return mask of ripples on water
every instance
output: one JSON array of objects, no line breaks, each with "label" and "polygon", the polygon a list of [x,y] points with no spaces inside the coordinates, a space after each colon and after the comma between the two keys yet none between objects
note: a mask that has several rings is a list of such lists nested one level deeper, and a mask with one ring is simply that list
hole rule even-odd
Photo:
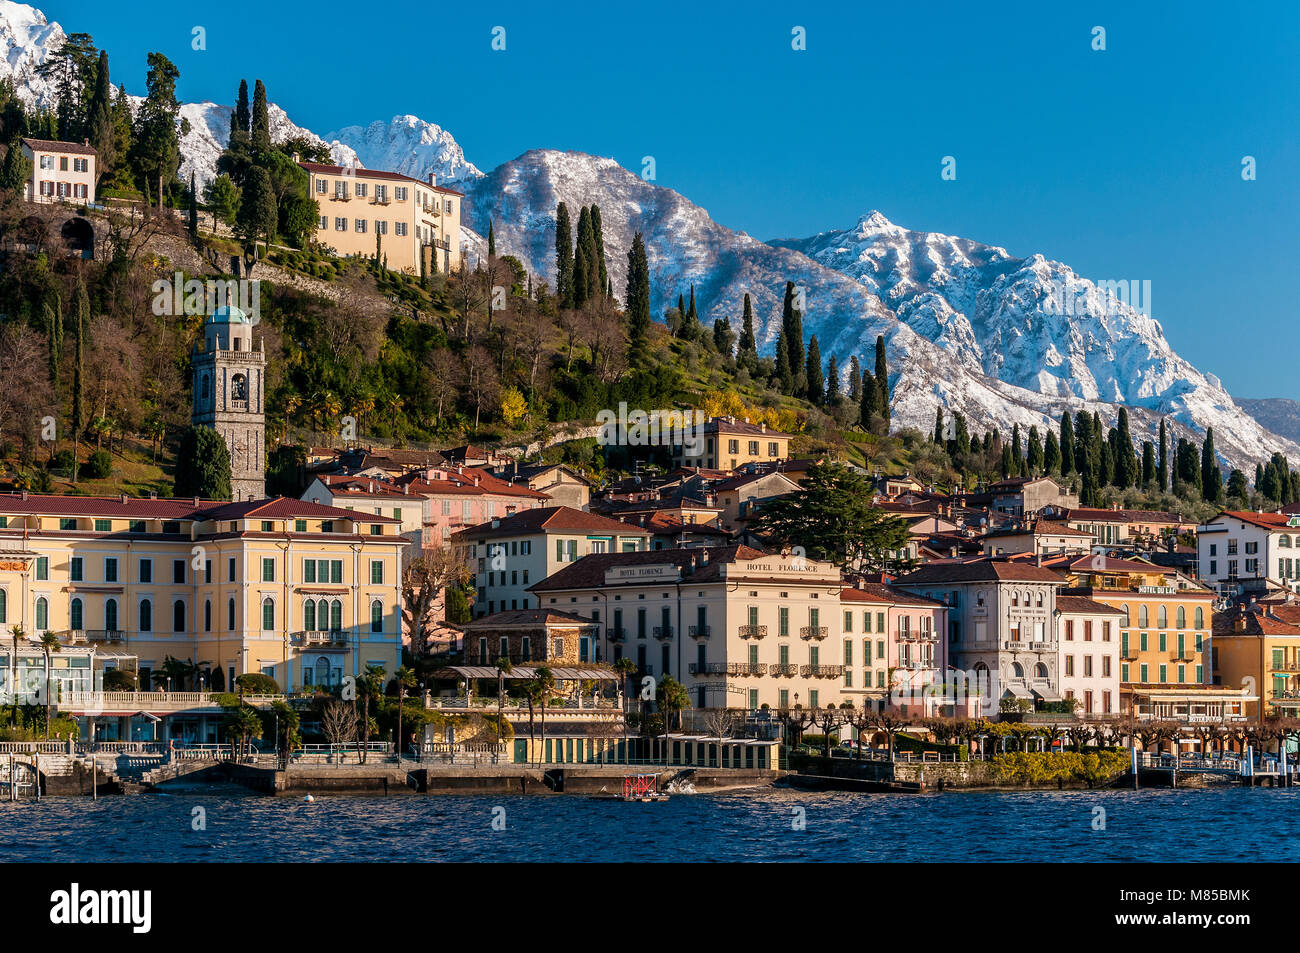
[{"label": "ripples on water", "polygon": [[[297,798],[267,798],[201,791],[100,798],[47,798],[40,802],[0,803],[0,859],[7,861],[191,861],[214,862],[301,861],[851,861],[1300,861],[1300,789],[1212,790],[951,793],[917,796],[801,792],[781,789],[678,797],[652,804],[595,801],[579,796],[483,796],[409,795],[384,798],[323,795],[310,805]],[[505,808],[505,831],[492,831],[493,808]],[[206,830],[192,830],[195,807],[206,813]],[[1093,831],[1096,807],[1105,808],[1105,831]],[[802,807],[806,829],[791,829]]]}]

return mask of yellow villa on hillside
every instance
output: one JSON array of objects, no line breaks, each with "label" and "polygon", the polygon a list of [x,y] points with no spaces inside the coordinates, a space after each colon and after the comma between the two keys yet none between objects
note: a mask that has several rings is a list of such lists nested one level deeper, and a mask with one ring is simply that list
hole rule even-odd
[{"label": "yellow villa on hillside", "polygon": [[[403,551],[408,545],[395,519],[284,498],[231,503],[185,500],[22,495],[0,495],[0,655],[11,670],[12,630],[19,625],[32,641],[54,631],[68,650],[52,660],[57,668],[91,651],[94,667],[135,670],[140,690],[231,690],[236,676],[249,672],[270,675],[285,692],[337,683],[375,663],[391,674],[399,665],[402,634],[400,570]],[[187,685],[165,684],[161,671],[168,656],[195,665],[199,673]],[[34,642],[19,645],[19,657],[42,654]],[[85,675],[68,683],[79,690],[89,690]]]}]

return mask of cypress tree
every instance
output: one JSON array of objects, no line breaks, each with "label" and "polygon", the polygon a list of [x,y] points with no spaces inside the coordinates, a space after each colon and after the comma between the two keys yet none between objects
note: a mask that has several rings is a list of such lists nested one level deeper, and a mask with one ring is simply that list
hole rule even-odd
[{"label": "cypress tree", "polygon": [[589,256],[594,244],[592,237],[589,209],[584,206],[580,211],[574,257],[573,280],[573,307],[581,308],[590,296],[593,262]]},{"label": "cypress tree", "polygon": [[103,178],[106,170],[114,165],[116,161],[112,111],[112,99],[113,89],[110,82],[108,56],[107,51],[101,51],[96,71],[96,85],[90,101],[88,115],[88,136],[90,143],[96,150],[96,168],[98,177]]},{"label": "cypress tree", "polygon": [[192,171],[189,193],[190,205],[190,211],[188,227],[191,241],[197,245],[198,239],[198,208],[196,178]]},{"label": "cypress tree", "polygon": [[[565,202],[560,202],[557,208],[556,219],[556,237],[555,241],[556,253],[557,295],[559,306],[566,309],[573,307],[573,277],[574,263],[573,242],[569,213]],[[631,309],[633,273],[629,269],[628,280],[629,309]]]},{"label": "cypress tree", "polygon": [[1044,451],[1044,460],[1043,465],[1046,473],[1059,473],[1062,462],[1059,442],[1055,432],[1051,429],[1047,429]]},{"label": "cypress tree", "polygon": [[810,340],[806,360],[807,396],[810,401],[815,404],[821,404],[824,400],[825,382],[822,369],[820,350],[815,333]]},{"label": "cypress tree", "polygon": [[594,202],[591,206],[591,218],[598,278],[597,286],[609,297],[609,277],[607,269],[606,254],[603,239],[603,231],[599,207]]},{"label": "cypress tree", "polygon": [[861,368],[859,360],[856,355],[850,356],[848,400],[855,405],[860,404],[861,399],[862,385]]},{"label": "cypress tree", "polygon": [[1019,462],[1022,456],[1022,448],[1019,428],[1018,423],[1013,425],[1012,442],[1012,451],[1016,472],[1019,472]]},{"label": "cypress tree", "polygon": [[737,358],[743,363],[748,361],[757,362],[756,338],[754,332],[752,305],[750,295],[746,293],[743,300],[743,308],[742,327],[739,339]]},{"label": "cypress tree", "polygon": [[878,412],[885,422],[886,432],[890,427],[891,411],[890,404],[890,388],[885,344],[883,335],[878,335],[875,346],[875,375],[878,391]]},{"label": "cypress tree", "polygon": [[1223,488],[1221,471],[1218,465],[1214,444],[1213,428],[1208,426],[1202,447],[1201,468],[1202,497],[1206,502],[1216,504],[1221,503],[1223,496]]},{"label": "cypress tree", "polygon": [[496,250],[494,234],[494,228],[492,220],[489,220],[488,241],[488,254],[489,258],[494,258],[496,255]]},{"label": "cypress tree", "polygon": [[1036,475],[1042,473],[1044,466],[1044,453],[1041,439],[1036,426],[1031,426],[1029,434],[1027,449],[1027,467],[1030,475]]},{"label": "cypress tree", "polygon": [[[795,284],[791,281],[787,281],[783,304],[782,321],[786,344],[788,365],[793,375],[804,370],[805,358],[801,314],[795,307]],[[795,396],[803,396],[797,392]]]},{"label": "cypress tree", "polygon": [[72,416],[71,422],[74,440],[74,448],[72,480],[75,484],[78,480],[79,460],[79,437],[86,423],[84,417],[84,380],[83,376],[84,354],[84,337],[89,317],[90,305],[84,282],[78,274],[75,293],[75,345],[73,375]]},{"label": "cypress tree", "polygon": [[246,80],[241,79],[239,87],[237,102],[232,118],[233,124],[232,131],[250,132],[252,115],[249,104],[248,86]]},{"label": "cypress tree", "polygon": [[1137,459],[1129,426],[1129,418],[1126,408],[1121,407],[1118,412],[1118,418],[1116,432],[1115,485],[1124,488],[1138,485],[1140,476]]},{"label": "cypress tree", "polygon": [[860,421],[863,428],[868,430],[873,416],[878,414],[878,389],[871,371],[863,369],[862,374],[860,409]]},{"label": "cypress tree", "polygon": [[943,410],[941,404],[936,407],[936,414],[933,438],[934,443],[941,446],[945,444]]},{"label": "cypress tree", "polygon": [[783,325],[779,333],[776,351],[776,357],[775,374],[778,379],[781,392],[787,396],[792,394],[794,386],[794,380],[789,361],[789,350],[786,339],[786,332]]},{"label": "cypress tree", "polygon": [[1067,410],[1062,415],[1060,426],[1060,448],[1061,458],[1060,471],[1063,478],[1075,470],[1075,442],[1073,426],[1070,414]]},{"label": "cypress tree", "polygon": [[1142,489],[1150,489],[1157,478],[1154,446],[1151,441],[1143,441],[1141,483]]},{"label": "cypress tree", "polygon": [[839,370],[836,357],[833,353],[829,359],[826,377],[826,405],[833,408],[841,399],[840,389]]},{"label": "cypress tree", "polygon": [[651,322],[649,272],[645,249],[641,233],[636,231],[628,257],[629,261],[625,307],[627,312],[630,335],[634,348],[638,348],[643,344]]},{"label": "cypress tree", "polygon": [[1247,501],[1248,493],[1245,474],[1240,469],[1233,469],[1227,482],[1226,495],[1229,500]]},{"label": "cypress tree", "polygon": [[250,131],[252,149],[257,152],[268,152],[271,146],[266,88],[260,79],[255,81],[252,116]]},{"label": "cypress tree", "polygon": [[1159,435],[1158,458],[1156,476],[1159,492],[1165,492],[1169,487],[1168,436],[1165,421],[1162,417],[1159,427]]}]

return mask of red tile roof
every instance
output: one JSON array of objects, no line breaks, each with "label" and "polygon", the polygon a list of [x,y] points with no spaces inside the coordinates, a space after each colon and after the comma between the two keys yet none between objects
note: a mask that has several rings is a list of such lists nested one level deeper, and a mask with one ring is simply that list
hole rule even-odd
[{"label": "red tile roof", "polygon": [[404,174],[380,170],[366,169],[359,166],[354,168],[310,162],[300,161],[299,166],[308,171],[319,174],[334,175],[348,174],[360,178],[377,178],[381,179],[411,182],[431,190],[453,195],[464,196],[462,192],[435,185],[430,185],[428,181],[413,178]]},{"label": "red tile roof", "polygon": [[326,519],[343,519],[371,523],[400,521],[392,518],[358,513],[354,511],[283,497],[237,502],[185,499],[159,499],[41,495],[12,493],[7,495],[0,494],[0,513],[173,520],[231,520],[247,518],[276,519],[308,517]]},{"label": "red tile roof", "polygon": [[969,560],[958,559],[938,560],[926,564],[896,580],[898,586],[988,581],[1045,582],[1065,584],[1067,580],[1061,574],[1027,561],[1015,561],[999,559],[984,558]]},{"label": "red tile roof", "polygon": [[460,531],[457,536],[480,538],[543,532],[574,532],[632,536],[650,536],[646,530],[638,526],[565,506],[532,508],[472,526]]},{"label": "red tile roof", "polygon": [[1109,606],[1084,596],[1074,595],[1058,595],[1056,599],[1057,610],[1064,613],[1077,614],[1088,614],[1127,615],[1123,611],[1115,607]]},{"label": "red tile roof", "polygon": [[537,592],[604,587],[607,569],[626,566],[672,564],[682,572],[682,582],[697,583],[715,581],[720,578],[720,565],[740,563],[766,558],[768,554],[744,545],[733,545],[722,547],[679,548],[618,553],[592,554],[568,565],[530,587],[530,591]]},{"label": "red tile roof", "polygon": [[514,626],[555,624],[588,625],[595,625],[594,621],[566,612],[544,608],[532,609],[507,610],[488,615],[463,624],[462,628],[466,631]]},{"label": "red tile roof", "polygon": [[94,148],[84,144],[23,137],[22,142],[35,152],[63,153],[94,156],[98,153]]},{"label": "red tile roof", "polygon": [[1253,511],[1230,511],[1224,510],[1215,519],[1225,516],[1230,517],[1270,530],[1288,529],[1288,521],[1294,514],[1271,512],[1260,513]]}]

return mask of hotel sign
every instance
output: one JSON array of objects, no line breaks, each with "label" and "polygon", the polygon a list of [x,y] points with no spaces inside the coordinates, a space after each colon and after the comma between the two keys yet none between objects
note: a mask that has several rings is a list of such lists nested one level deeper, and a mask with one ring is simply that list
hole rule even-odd
[{"label": "hotel sign", "polygon": [[680,572],[677,566],[670,564],[655,564],[651,565],[614,567],[606,570],[605,581],[606,585],[641,582],[678,581],[680,577]]}]

